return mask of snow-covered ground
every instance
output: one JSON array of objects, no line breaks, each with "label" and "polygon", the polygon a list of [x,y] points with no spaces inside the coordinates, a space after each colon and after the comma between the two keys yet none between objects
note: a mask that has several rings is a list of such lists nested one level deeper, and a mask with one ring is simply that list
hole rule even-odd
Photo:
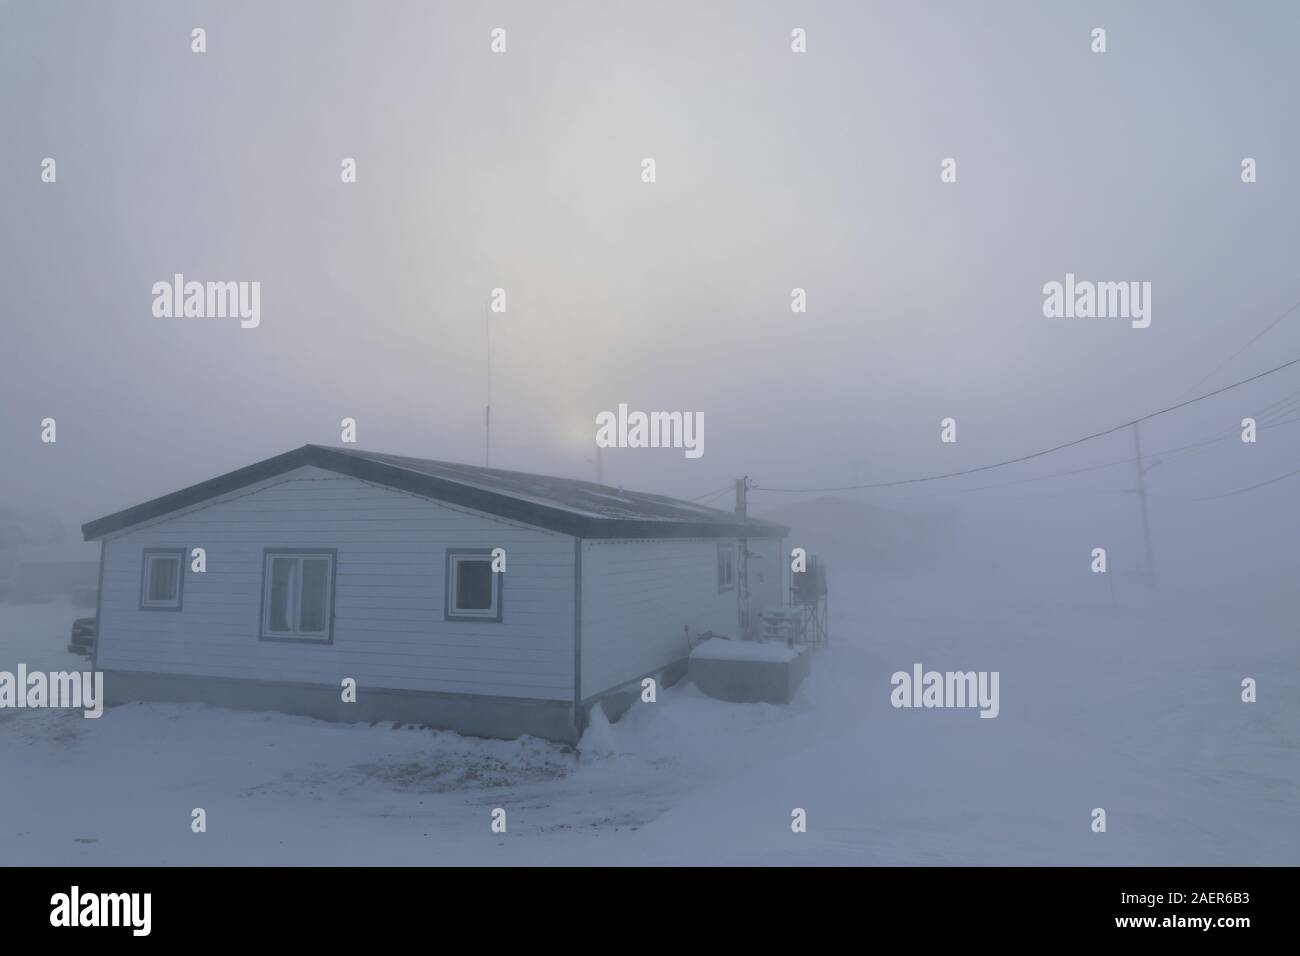
[{"label": "snow-covered ground", "polygon": [[[831,648],[820,652],[794,706],[710,701],[685,681],[611,725],[597,721],[578,752],[537,740],[487,741],[419,729],[331,724],[288,715],[233,712],[192,705],[136,704],[109,709],[98,721],[52,711],[0,711],[0,858],[11,864],[734,864],[1299,864],[1300,852],[1300,683],[1292,625],[1242,622],[1240,615],[1094,607],[1027,607],[868,594],[862,612],[847,612],[850,582],[840,572]],[[896,710],[890,706],[890,674],[919,662],[928,669],[1000,671],[1000,716],[981,720],[976,710]],[[87,613],[67,606],[0,606],[0,668],[68,669],[86,665],[65,651],[71,619]],[[1240,680],[1259,679],[1259,703],[1241,703]],[[1092,808],[1107,810],[1107,833],[1090,832]],[[207,833],[191,833],[191,810],[206,810]],[[792,809],[807,811],[807,833],[791,832]],[[491,812],[506,809],[508,832],[492,833]]]}]

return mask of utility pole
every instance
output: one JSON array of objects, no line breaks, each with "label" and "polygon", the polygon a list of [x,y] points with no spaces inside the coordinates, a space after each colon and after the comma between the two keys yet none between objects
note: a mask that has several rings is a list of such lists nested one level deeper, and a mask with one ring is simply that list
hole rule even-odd
[{"label": "utility pole", "polygon": [[492,381],[490,324],[490,313],[485,303],[485,329],[487,372],[486,376],[487,394],[487,401],[485,407],[485,468],[490,466],[490,405]]},{"label": "utility pole", "polygon": [[1148,510],[1144,476],[1145,472],[1142,455],[1139,427],[1138,423],[1134,423],[1133,428],[1136,458],[1137,476],[1137,491],[1139,499],[1145,546],[1147,583],[1151,586],[1155,587],[1155,574],[1153,554],[1150,532]]},{"label": "utility pole", "polygon": [[747,534],[747,493],[749,486],[749,476],[745,476],[735,482],[736,496],[736,513],[741,526],[738,561],[738,565],[735,569],[738,613],[742,640],[749,636],[748,621],[748,557]]}]

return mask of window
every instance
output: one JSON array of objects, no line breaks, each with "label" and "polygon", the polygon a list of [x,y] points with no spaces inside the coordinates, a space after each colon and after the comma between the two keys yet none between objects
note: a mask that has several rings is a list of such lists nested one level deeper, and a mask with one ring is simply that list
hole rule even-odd
[{"label": "window", "polygon": [[491,552],[483,550],[447,549],[445,620],[501,622],[502,618],[502,573],[493,572]]},{"label": "window", "polygon": [[731,590],[735,585],[735,548],[731,545],[719,545],[717,551],[717,571],[718,591]]},{"label": "window", "polygon": [[145,549],[143,558],[140,609],[145,610],[180,610],[182,605],[183,574],[182,569],[185,553],[183,549]]},{"label": "window", "polygon": [[333,598],[336,550],[277,550],[267,549],[264,561],[261,639],[331,643],[333,635],[334,602]]}]

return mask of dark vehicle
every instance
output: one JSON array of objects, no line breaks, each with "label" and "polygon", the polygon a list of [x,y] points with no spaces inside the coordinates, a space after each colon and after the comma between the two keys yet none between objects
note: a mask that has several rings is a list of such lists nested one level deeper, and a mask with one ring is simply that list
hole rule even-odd
[{"label": "dark vehicle", "polygon": [[69,652],[89,657],[93,655],[97,634],[97,621],[94,617],[77,619],[73,622],[71,633],[71,642],[68,647]]}]

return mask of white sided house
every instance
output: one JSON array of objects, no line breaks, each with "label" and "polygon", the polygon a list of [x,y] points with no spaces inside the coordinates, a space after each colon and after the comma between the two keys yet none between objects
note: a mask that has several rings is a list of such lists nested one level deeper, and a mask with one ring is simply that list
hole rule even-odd
[{"label": "white sided house", "polygon": [[[108,703],[145,699],[199,701],[221,706],[303,713],[327,719],[410,722],[496,738],[530,734],[575,742],[594,702],[623,707],[648,675],[672,681],[684,671],[692,640],[704,632],[739,637],[738,550],[748,543],[748,610],[781,603],[784,591],[781,526],[670,498],[579,481],[352,450],[309,445],[83,525],[84,538],[102,541],[95,669],[103,671]],[[347,681],[355,681],[355,702],[344,701]]]}]

